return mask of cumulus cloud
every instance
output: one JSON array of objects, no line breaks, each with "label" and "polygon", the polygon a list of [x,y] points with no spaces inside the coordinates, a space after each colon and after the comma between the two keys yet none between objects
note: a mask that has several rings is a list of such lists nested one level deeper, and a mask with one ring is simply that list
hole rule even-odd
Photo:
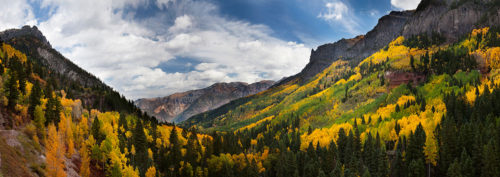
[{"label": "cumulus cloud", "polygon": [[[153,3],[143,0],[126,0],[122,1],[100,0],[74,1],[60,0],[41,0],[42,8],[49,8],[50,14],[47,20],[36,23],[54,47],[78,65],[94,74],[113,87],[131,99],[146,97],[164,96],[176,92],[205,87],[217,82],[231,82],[235,81],[254,82],[266,79],[277,80],[298,72],[306,65],[310,49],[303,45],[289,41],[285,41],[272,36],[273,31],[265,25],[253,24],[239,20],[229,19],[220,15],[216,6],[208,1],[176,0],[158,0]],[[192,65],[193,70],[182,73],[170,72],[160,67],[162,63],[172,60],[181,60],[186,57],[197,63],[186,62],[186,65]],[[134,18],[134,8],[150,6],[155,5],[162,11],[149,17],[138,20]],[[24,14],[23,19],[12,23],[21,24],[26,24],[29,19],[34,19],[30,7],[26,2],[17,1],[27,10],[15,13]]]},{"label": "cumulus cloud", "polygon": [[317,17],[322,19],[336,26],[340,25],[342,27],[349,33],[354,34],[358,34],[359,32],[358,28],[359,26],[357,18],[347,4],[342,1],[338,0],[335,0],[325,3],[324,7],[324,11],[319,13]]},{"label": "cumulus cloud", "polygon": [[397,8],[405,10],[411,10],[416,9],[419,4],[421,0],[391,0],[391,5]]},{"label": "cumulus cloud", "polygon": [[26,1],[27,0],[14,0],[16,1],[8,0],[0,0],[0,29],[15,28],[19,27],[22,25],[33,25],[37,23],[35,17],[31,8]]}]

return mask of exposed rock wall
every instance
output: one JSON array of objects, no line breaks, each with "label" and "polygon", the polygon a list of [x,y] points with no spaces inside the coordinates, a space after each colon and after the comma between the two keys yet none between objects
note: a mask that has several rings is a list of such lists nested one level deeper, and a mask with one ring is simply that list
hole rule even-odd
[{"label": "exposed rock wall", "polygon": [[419,34],[436,32],[442,34],[450,43],[456,41],[465,34],[469,33],[476,28],[497,26],[500,25],[500,9],[498,3],[495,5],[493,0],[476,0],[472,1],[456,0],[423,0],[416,11],[393,12],[381,18],[375,28],[363,36],[359,36],[352,39],[342,39],[334,43],[324,44],[311,52],[310,61],[302,71],[298,74],[281,80],[277,85],[283,84],[296,79],[306,81],[328,67],[333,62],[339,59],[360,61],[381,49],[399,36],[403,36],[408,37]]},{"label": "exposed rock wall", "polygon": [[399,36],[401,35],[401,30],[413,13],[413,11],[405,11],[401,12],[393,12],[381,18],[376,26],[369,32],[365,35],[358,36],[351,39],[342,39],[334,43],[326,44],[319,46],[316,50],[312,50],[309,63],[306,66],[300,73],[296,75],[283,80],[279,84],[285,83],[294,79],[298,78],[305,81],[327,68],[329,66],[335,61],[339,59],[360,61],[377,51],[381,49]]},{"label": "exposed rock wall", "polygon": [[275,82],[271,81],[262,81],[253,84],[249,84],[241,82],[225,83],[217,83],[209,87],[202,89],[173,94],[169,96],[157,98],[141,99],[135,101],[135,104],[142,110],[155,117],[160,121],[165,122],[181,122],[194,115],[217,108],[235,99],[258,93],[270,87]]},{"label": "exposed rock wall", "polygon": [[50,43],[48,41],[45,37],[38,29],[36,26],[31,27],[29,26],[24,26],[20,29],[11,29],[4,31],[0,32],[0,40],[5,41],[7,41],[13,38],[21,36],[25,36],[29,35],[34,37],[38,39],[44,44],[50,47],[51,47]]}]

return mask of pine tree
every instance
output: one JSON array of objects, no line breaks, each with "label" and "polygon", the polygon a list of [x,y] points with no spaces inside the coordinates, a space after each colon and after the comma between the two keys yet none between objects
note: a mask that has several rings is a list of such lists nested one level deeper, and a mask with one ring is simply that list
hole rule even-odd
[{"label": "pine tree", "polygon": [[415,65],[415,61],[413,60],[415,60],[413,56],[414,55],[410,55],[410,65],[411,67],[413,72],[417,71],[416,70]]},{"label": "pine tree", "polygon": [[395,131],[398,136],[399,134],[399,133],[401,129],[401,128],[398,122],[397,121],[396,119],[395,126]]},{"label": "pine tree", "polygon": [[408,168],[408,177],[424,177],[425,175],[425,167],[424,163],[422,159],[417,159],[419,160],[412,160],[409,165]]},{"label": "pine tree", "polygon": [[40,105],[41,102],[40,101],[42,94],[39,82],[37,81],[36,80],[31,91],[30,97],[29,98],[29,102],[30,104],[28,108],[28,113],[32,116],[30,117],[34,118],[34,114],[35,108],[36,106]]},{"label": "pine tree", "polygon": [[452,163],[448,169],[447,175],[451,177],[461,177],[463,176],[461,167],[459,162],[458,159],[455,159],[453,163]]},{"label": "pine tree", "polygon": [[101,143],[104,139],[104,135],[102,134],[100,129],[101,125],[101,124],[98,117],[96,116],[93,121],[92,124],[91,129],[91,133],[95,139],[97,145],[100,145]]},{"label": "pine tree", "polygon": [[410,135],[406,156],[405,158],[408,162],[422,160],[422,161],[425,159],[424,148],[426,137],[424,129],[423,131],[423,127],[420,123],[413,134],[413,131]]},{"label": "pine tree", "polygon": [[14,110],[17,103],[17,101],[19,97],[19,91],[17,81],[17,76],[15,73],[11,73],[10,76],[7,81],[5,91],[6,89],[7,95],[8,103],[7,105],[10,110]]},{"label": "pine tree", "polygon": [[500,169],[497,167],[500,167],[499,159],[499,155],[497,153],[496,155],[495,142],[494,140],[490,140],[488,144],[484,145],[482,154],[483,156],[482,162],[483,166],[481,170],[481,176],[483,177],[487,177],[500,176]]},{"label": "pine tree", "polygon": [[406,177],[407,174],[406,171],[407,168],[405,162],[403,161],[403,157],[401,152],[400,149],[397,149],[396,151],[396,155],[391,164],[390,172],[390,176],[393,177]]},{"label": "pine tree", "polygon": [[134,158],[134,162],[135,166],[137,166],[141,175],[145,174],[147,169],[150,165],[148,164],[148,160],[146,136],[144,132],[144,130],[143,125],[141,120],[136,120],[136,125],[134,129],[133,136],[134,145],[136,152],[136,154]]}]

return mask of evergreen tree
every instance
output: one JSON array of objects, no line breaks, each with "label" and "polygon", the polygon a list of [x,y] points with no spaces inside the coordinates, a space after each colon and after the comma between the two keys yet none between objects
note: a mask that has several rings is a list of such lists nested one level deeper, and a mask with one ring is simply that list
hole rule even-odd
[{"label": "evergreen tree", "polygon": [[417,71],[416,70],[415,65],[415,61],[413,60],[415,60],[413,56],[414,55],[410,55],[410,65],[411,67],[413,72]]},{"label": "evergreen tree", "polygon": [[29,98],[29,102],[30,104],[28,108],[28,113],[32,116],[30,117],[34,118],[34,113],[35,107],[41,104],[41,102],[40,100],[42,96],[42,93],[39,82],[37,81],[35,81]]},{"label": "evergreen tree", "polygon": [[424,129],[423,131],[423,127],[420,123],[412,134],[411,132],[405,159],[409,162],[421,160],[423,161],[425,159],[424,148],[426,137]]},{"label": "evergreen tree", "polygon": [[96,141],[96,142],[98,145],[102,143],[101,142],[105,139],[104,138],[100,130],[101,123],[100,122],[98,117],[96,116],[93,121],[91,127],[91,133]]},{"label": "evergreen tree", "polygon": [[7,97],[8,101],[7,107],[11,110],[15,110],[15,107],[17,103],[19,96],[20,93],[19,92],[17,81],[17,75],[11,72],[10,77],[9,77],[5,86],[6,87],[5,89],[7,93]]},{"label": "evergreen tree", "polygon": [[495,152],[497,152],[495,145],[495,141],[490,139],[489,143],[484,146],[482,156],[483,154],[482,164],[483,166],[481,170],[481,176],[483,177],[487,177],[500,176],[500,170],[499,155]]},{"label": "evergreen tree", "polygon": [[404,161],[403,162],[403,157],[401,152],[400,149],[398,149],[396,150],[395,159],[392,160],[390,171],[391,171],[390,174],[391,177],[406,177],[407,175],[406,170],[407,168]]},{"label": "evergreen tree", "polygon": [[148,163],[147,145],[146,138],[146,134],[145,136],[143,125],[141,120],[137,120],[136,123],[133,133],[133,139],[134,145],[136,152],[136,154],[134,158],[134,163],[136,167],[138,167],[141,176],[145,174],[147,169],[150,165]]},{"label": "evergreen tree", "polygon": [[426,173],[425,172],[425,165],[422,159],[417,159],[419,160],[412,160],[409,165],[408,168],[409,168],[408,173],[408,177],[424,177]]},{"label": "evergreen tree", "polygon": [[180,167],[178,163],[175,162],[180,162],[181,158],[182,160],[181,145],[179,141],[176,127],[174,126],[170,134],[169,140],[170,144],[170,152],[169,159],[170,161],[175,163],[174,168],[174,174],[177,172]]}]

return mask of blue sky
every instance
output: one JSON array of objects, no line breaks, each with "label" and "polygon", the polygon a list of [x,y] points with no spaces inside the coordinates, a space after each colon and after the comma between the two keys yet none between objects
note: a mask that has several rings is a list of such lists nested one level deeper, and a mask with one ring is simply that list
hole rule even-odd
[{"label": "blue sky", "polygon": [[205,87],[217,82],[231,82],[235,81],[254,82],[262,80],[277,80],[297,73],[308,63],[310,50],[322,44],[334,42],[342,38],[351,38],[365,33],[373,28],[380,17],[394,10],[414,9],[418,4],[418,0],[123,0],[119,1],[105,0],[0,0],[5,5],[0,7],[0,30],[20,27],[24,25],[37,25],[55,48],[78,65],[94,74],[129,98],[154,97],[167,95],[177,92]]}]

